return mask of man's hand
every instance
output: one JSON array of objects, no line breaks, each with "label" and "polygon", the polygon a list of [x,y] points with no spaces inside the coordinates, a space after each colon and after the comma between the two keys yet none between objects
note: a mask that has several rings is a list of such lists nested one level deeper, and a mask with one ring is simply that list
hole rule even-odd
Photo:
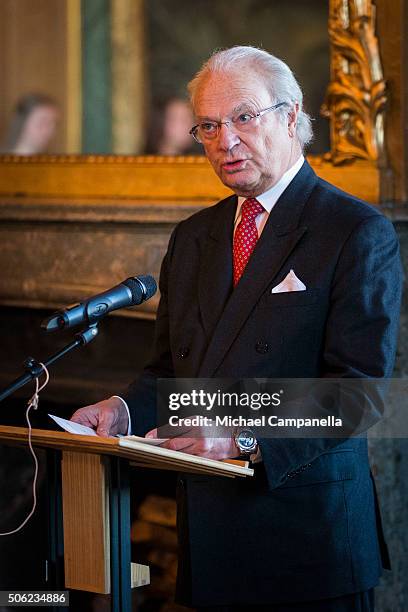
[{"label": "man's hand", "polygon": [[[219,437],[214,438],[210,437],[199,437],[197,430],[200,428],[194,428],[194,437],[187,437],[193,433],[191,429],[175,437],[173,437],[161,444],[161,447],[179,451],[212,459],[218,460],[237,457],[239,453],[232,437],[223,438]],[[159,438],[163,437],[156,428],[146,434],[147,438]]]},{"label": "man's hand", "polygon": [[123,402],[119,398],[113,397],[91,405],[81,408],[72,415],[71,420],[82,425],[90,427],[96,431],[97,435],[104,437],[114,436],[118,434],[126,434],[128,430],[128,415]]}]

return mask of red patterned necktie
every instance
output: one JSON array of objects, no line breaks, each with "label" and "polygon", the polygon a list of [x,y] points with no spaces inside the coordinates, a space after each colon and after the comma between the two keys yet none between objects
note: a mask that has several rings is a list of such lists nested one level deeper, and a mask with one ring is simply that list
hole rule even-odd
[{"label": "red patterned necktie", "polygon": [[242,275],[258,239],[258,232],[255,221],[256,217],[265,210],[263,207],[255,198],[248,198],[243,203],[241,209],[241,220],[235,232],[233,246],[234,287],[236,286]]}]

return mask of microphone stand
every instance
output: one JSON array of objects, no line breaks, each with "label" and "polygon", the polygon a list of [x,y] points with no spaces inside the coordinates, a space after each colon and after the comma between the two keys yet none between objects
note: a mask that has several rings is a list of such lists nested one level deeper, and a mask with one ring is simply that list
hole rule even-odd
[{"label": "microphone stand", "polygon": [[[44,371],[40,362],[32,357],[28,357],[24,363],[26,373],[13,381],[4,391],[0,393],[0,401],[5,399],[27,383],[39,377]],[[98,324],[95,323],[90,325],[84,330],[75,335],[75,340],[53,355],[44,361],[42,363],[47,367],[61,358],[75,348],[80,346],[84,346],[90,343],[98,335]]]}]

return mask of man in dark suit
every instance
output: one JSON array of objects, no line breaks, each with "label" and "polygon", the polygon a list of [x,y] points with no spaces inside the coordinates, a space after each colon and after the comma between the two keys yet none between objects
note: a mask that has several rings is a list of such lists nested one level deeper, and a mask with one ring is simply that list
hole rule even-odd
[{"label": "man in dark suit", "polygon": [[[153,358],[139,379],[122,395],[77,411],[73,419],[96,428],[100,435],[127,433],[130,410],[132,432],[143,436],[155,427],[155,392],[157,377],[210,378],[378,378],[391,376],[394,361],[401,288],[401,271],[397,239],[391,223],[380,212],[318,178],[303,157],[303,148],[311,138],[310,120],[302,108],[302,92],[287,65],[265,52],[249,47],[236,47],[213,55],[189,85],[197,124],[191,129],[220,178],[236,194],[178,224],[171,237],[160,278],[161,299],[158,311]],[[253,440],[250,449],[256,476],[245,481],[182,475],[178,488],[178,522],[180,549],[178,593],[179,601],[205,609],[229,610],[263,608],[267,610],[325,612],[373,610],[373,589],[388,561],[364,436],[345,439],[331,438]],[[228,438],[191,438],[183,434],[166,443],[171,448],[218,459],[237,456],[244,447],[238,431]]]}]

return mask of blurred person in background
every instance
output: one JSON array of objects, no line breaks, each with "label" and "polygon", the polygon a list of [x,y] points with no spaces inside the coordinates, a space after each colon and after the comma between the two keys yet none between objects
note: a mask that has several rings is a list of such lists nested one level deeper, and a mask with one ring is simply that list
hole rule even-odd
[{"label": "blurred person in background", "polygon": [[31,155],[35,154],[46,153],[51,142],[56,132],[60,116],[60,112],[56,101],[48,95],[35,93],[31,93],[20,98],[15,107],[9,128],[5,139],[0,148],[1,153],[9,153],[19,155]]},{"label": "blurred person in background", "polygon": [[192,143],[189,131],[193,121],[193,113],[189,102],[185,99],[177,97],[171,97],[161,101],[155,106],[150,119],[150,123],[145,152],[149,154],[154,154],[172,156],[179,155],[202,154],[199,148]]}]

